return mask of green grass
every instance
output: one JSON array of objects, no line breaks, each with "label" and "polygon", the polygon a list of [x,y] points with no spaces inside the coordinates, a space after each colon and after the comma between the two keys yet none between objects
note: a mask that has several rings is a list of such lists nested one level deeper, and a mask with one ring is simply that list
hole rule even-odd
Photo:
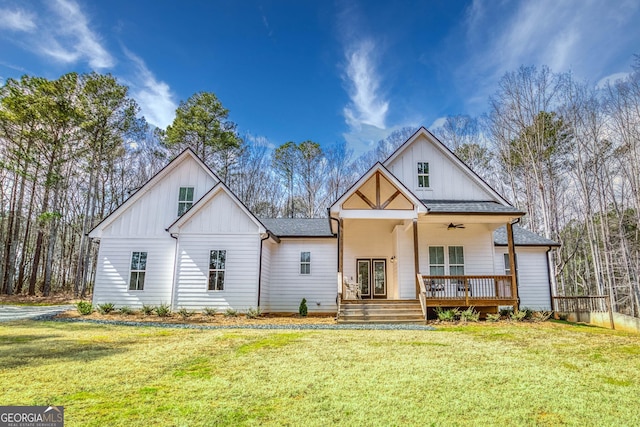
[{"label": "green grass", "polygon": [[258,330],[187,330],[50,322],[18,322],[0,325],[0,378],[3,405],[64,405],[66,426],[93,426],[295,425],[315,426],[338,425],[532,425],[638,425],[640,417],[637,401],[640,390],[640,343],[638,336],[562,323],[526,324],[478,324],[442,327],[437,331],[314,331]]}]

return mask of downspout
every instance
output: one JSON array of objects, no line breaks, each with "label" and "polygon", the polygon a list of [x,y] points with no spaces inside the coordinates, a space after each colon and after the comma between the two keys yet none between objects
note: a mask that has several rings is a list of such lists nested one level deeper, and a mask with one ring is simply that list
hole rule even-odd
[{"label": "downspout", "polygon": [[549,246],[546,252],[546,261],[547,271],[549,290],[550,301],[551,311],[555,311],[553,296],[553,289],[551,279],[551,273],[549,259],[549,255],[552,248],[553,247]]},{"label": "downspout", "polygon": [[173,272],[173,276],[171,290],[171,310],[173,311],[175,310],[174,303],[175,293],[175,289],[177,285],[177,274],[178,252],[178,238],[176,234],[169,233],[171,238],[175,239],[174,262]]},{"label": "downspout", "polygon": [[513,235],[513,225],[519,224],[521,220],[520,216],[511,222],[511,238],[513,242],[513,249],[514,253],[513,260],[513,267],[515,274],[515,284],[518,298],[517,299],[518,309],[520,305],[519,279],[518,276],[518,268],[517,263],[516,248],[515,239]]},{"label": "downspout", "polygon": [[265,236],[260,239],[259,261],[258,282],[257,303],[257,307],[260,308],[261,287],[262,277],[263,252],[263,242],[271,237],[270,236],[268,229],[267,232]]},{"label": "downspout", "polygon": [[330,221],[336,221],[338,233],[337,234],[338,239],[337,240],[337,257],[336,261],[337,267],[337,272],[340,272],[340,265],[339,261],[340,257],[340,241],[342,237],[340,233],[340,222],[338,218],[335,218],[330,215],[330,208],[327,208],[328,217]]}]

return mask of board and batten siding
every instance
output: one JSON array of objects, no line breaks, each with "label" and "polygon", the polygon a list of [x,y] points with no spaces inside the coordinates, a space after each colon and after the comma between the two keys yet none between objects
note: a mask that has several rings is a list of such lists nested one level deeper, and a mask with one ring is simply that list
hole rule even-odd
[{"label": "board and batten siding", "polygon": [[159,237],[166,236],[166,229],[178,218],[178,200],[180,187],[194,187],[194,203],[199,199],[216,184],[214,178],[199,164],[192,157],[186,157],[160,181],[148,189],[143,188],[139,191],[147,191],[141,197],[108,226],[103,230],[102,237],[114,237],[118,236],[127,237]]},{"label": "board and batten siding", "polygon": [[[337,242],[335,238],[282,238],[279,244],[273,246],[271,257],[270,282],[266,299],[267,303],[265,309],[271,312],[297,312],[302,298],[307,299],[308,312],[337,312],[336,302],[337,292]],[[300,274],[300,252],[311,252],[311,266],[309,275]]]},{"label": "board and batten siding", "polygon": [[399,299],[416,299],[416,287],[414,249],[413,238],[413,225],[407,226],[403,224],[394,227],[394,233],[396,244],[396,262],[394,265],[398,272],[397,279],[398,286],[394,296]]},{"label": "board and batten siding", "polygon": [[[446,224],[422,224],[418,223],[419,245],[419,257],[420,273],[428,276],[430,271],[429,256],[429,246],[445,246],[445,262],[448,267],[448,246],[463,246],[465,275],[490,275],[497,274],[495,270],[493,234],[485,224],[465,224],[466,228],[448,230]],[[445,268],[445,274],[449,276],[449,271]]]},{"label": "board and batten siding", "polygon": [[[493,200],[493,196],[487,192],[456,164],[424,136],[420,136],[396,158],[385,166],[409,189],[420,199],[445,200]],[[429,162],[429,189],[418,187],[417,168],[418,162]]]},{"label": "board and batten siding", "polygon": [[[172,281],[174,270],[175,240],[167,235],[163,238],[116,238],[103,238],[100,243],[95,281],[96,285],[93,294],[93,304],[113,303],[118,307],[127,306],[138,310],[144,305],[170,304],[171,300]],[[147,252],[147,259],[144,286],[144,290],[129,290],[131,258],[134,251],[139,252]]]},{"label": "board and batten siding", "polygon": [[[546,252],[548,248],[544,247],[516,247],[516,251],[518,272],[518,289],[520,301],[519,307],[523,309],[528,308],[534,310],[551,310],[550,291],[547,258]],[[496,256],[495,258],[496,270],[503,274],[504,272],[504,254],[508,252],[506,247],[495,247]]]},{"label": "board and batten siding", "polygon": [[[254,234],[180,235],[178,245],[178,256],[174,305],[176,309],[183,308],[199,310],[205,307],[210,307],[225,310],[230,308],[241,311],[257,307],[257,300],[260,234]],[[210,250],[226,250],[226,257],[224,283],[224,289],[220,291],[208,290]]]}]

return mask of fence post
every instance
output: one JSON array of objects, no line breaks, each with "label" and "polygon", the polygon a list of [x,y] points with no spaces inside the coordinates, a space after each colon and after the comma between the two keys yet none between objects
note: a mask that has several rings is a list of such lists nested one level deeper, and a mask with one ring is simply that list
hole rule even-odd
[{"label": "fence post", "polygon": [[609,296],[606,300],[607,312],[608,310],[610,321],[610,325],[612,330],[615,330],[615,326],[614,319],[611,302],[611,299],[610,294]]}]

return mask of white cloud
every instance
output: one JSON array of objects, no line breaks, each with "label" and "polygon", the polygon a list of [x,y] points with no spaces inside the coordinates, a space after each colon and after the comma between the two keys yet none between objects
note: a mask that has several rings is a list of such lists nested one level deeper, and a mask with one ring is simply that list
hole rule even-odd
[{"label": "white cloud", "polygon": [[386,128],[385,120],[389,107],[388,101],[382,99],[378,74],[376,68],[376,46],[372,40],[363,40],[347,48],[345,54],[347,62],[345,79],[347,83],[350,100],[350,104],[345,107],[343,111],[347,124],[352,128],[358,129],[363,125],[369,125],[382,129]]},{"label": "white cloud", "polygon": [[90,27],[89,20],[82,11],[77,3],[72,0],[56,0],[48,4],[57,16],[56,23],[50,29],[53,35],[47,44],[46,39],[40,48],[41,52],[64,62],[75,62],[81,59],[86,60],[92,68],[99,70],[113,67],[116,63],[111,54],[102,46],[100,38]]},{"label": "white cloud", "polygon": [[[640,16],[640,3],[632,0],[617,1],[614,8],[609,2],[586,0],[548,0],[509,2],[497,2],[485,0],[475,0],[468,8],[464,23],[469,60],[460,65],[456,76],[468,98],[475,98],[486,102],[487,96],[495,90],[495,85],[506,72],[513,71],[522,65],[548,65],[553,72],[572,71],[577,78],[594,81],[604,74],[609,74],[631,60],[631,55],[637,47],[637,23]],[[627,58],[620,56],[626,52]]]},{"label": "white cloud", "polygon": [[428,128],[429,130],[433,130],[442,127],[446,122],[447,117],[437,117]]},{"label": "white cloud", "polygon": [[13,10],[5,9],[0,9],[0,28],[9,30],[30,32],[36,29],[35,16],[30,12],[20,9]]},{"label": "white cloud", "polygon": [[606,87],[609,83],[613,84],[617,82],[619,80],[623,80],[629,77],[631,73],[629,72],[617,72],[619,73],[614,73],[609,75],[602,78],[597,82],[596,87],[599,89]]},{"label": "white cloud", "polygon": [[172,93],[168,84],[162,81],[158,81],[154,75],[147,67],[145,63],[141,58],[124,48],[125,55],[132,61],[135,66],[135,77],[129,84],[132,90],[132,94],[140,106],[143,114],[149,123],[163,129],[172,123],[177,106]]}]

